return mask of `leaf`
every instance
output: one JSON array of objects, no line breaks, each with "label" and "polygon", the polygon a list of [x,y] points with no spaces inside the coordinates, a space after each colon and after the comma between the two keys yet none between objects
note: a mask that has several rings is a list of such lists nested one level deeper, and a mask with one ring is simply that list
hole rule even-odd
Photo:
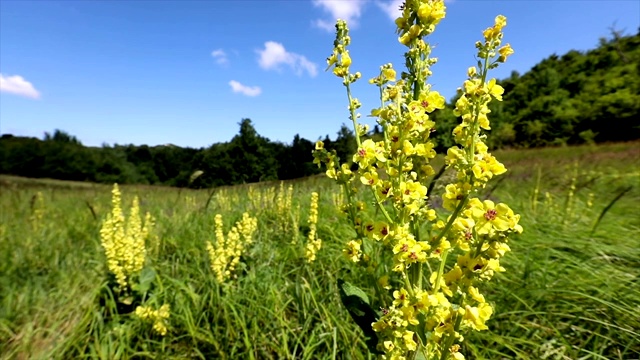
[{"label": "leaf", "polygon": [[377,350],[378,338],[376,333],[372,327],[372,323],[377,321],[379,316],[371,306],[368,297],[364,291],[352,284],[338,278],[337,283],[340,293],[341,301],[355,322],[362,330],[365,336],[365,341],[370,352],[374,354],[381,353]]},{"label": "leaf", "polygon": [[144,267],[140,273],[139,278],[139,283],[137,289],[140,294],[145,294],[149,291],[154,280],[155,280],[156,274],[155,270],[151,267]]},{"label": "leaf", "polygon": [[423,351],[421,350],[424,350],[419,348],[415,355],[414,360],[427,360],[427,359]]},{"label": "leaf", "polygon": [[427,341],[427,337],[425,331],[426,318],[424,314],[419,312],[418,317],[419,324],[416,328],[416,332],[421,341],[422,344],[426,345]]}]

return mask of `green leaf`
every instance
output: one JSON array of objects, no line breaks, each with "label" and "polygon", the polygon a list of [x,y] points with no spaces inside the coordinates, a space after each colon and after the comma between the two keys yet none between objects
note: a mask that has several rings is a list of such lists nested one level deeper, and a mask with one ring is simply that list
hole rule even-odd
[{"label": "green leaf", "polygon": [[375,310],[371,307],[368,296],[358,287],[341,279],[337,279],[337,284],[340,293],[341,301],[355,322],[362,330],[365,336],[365,341],[370,352],[376,354],[381,353],[377,350],[378,338],[376,333],[372,327],[372,323],[377,321],[379,317]]},{"label": "green leaf", "polygon": [[427,337],[425,331],[426,318],[424,314],[419,312],[418,317],[419,324],[416,328],[416,332],[421,341],[422,345],[426,345],[427,341]]},{"label": "green leaf", "polygon": [[416,354],[415,355],[414,360],[427,360],[427,359],[423,351],[422,350],[424,349],[419,348]]},{"label": "green leaf", "polygon": [[156,274],[155,270],[151,267],[144,267],[140,273],[139,279],[139,283],[137,287],[138,292],[143,295],[147,293],[151,288],[153,281],[155,280]]}]

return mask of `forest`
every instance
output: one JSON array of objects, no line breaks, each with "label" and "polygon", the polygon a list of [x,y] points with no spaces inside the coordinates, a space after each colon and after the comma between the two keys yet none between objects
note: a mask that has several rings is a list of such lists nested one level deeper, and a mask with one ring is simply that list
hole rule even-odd
[{"label": "forest", "polygon": [[[554,54],[543,60],[523,75],[513,71],[511,76],[498,82],[505,88],[504,101],[491,103],[492,135],[488,138],[491,148],[527,148],[627,141],[640,139],[640,28],[637,34],[624,36],[614,30],[609,38],[601,38],[597,47],[589,51],[583,52],[573,50],[561,56]],[[239,124],[239,133],[228,142],[216,143],[206,148],[184,148],[172,145],[153,146],[141,145],[104,145],[100,147],[86,147],[74,136],[62,130],[57,130],[41,139],[3,134],[0,140],[0,173],[25,177],[127,184],[154,184],[170,186],[199,188],[305,177],[321,172],[313,162],[312,151],[316,139],[308,140],[296,135],[290,144],[275,142],[258,134],[250,119],[242,119]],[[436,111],[432,116],[437,125],[434,135],[439,150],[452,146],[450,133],[458,121],[452,112],[458,96],[454,96],[443,110]],[[355,138],[349,127],[343,125],[333,140],[327,135],[322,139],[327,149],[336,151],[340,158],[344,159],[355,151]],[[375,137],[380,131],[376,125],[369,135]]]}]

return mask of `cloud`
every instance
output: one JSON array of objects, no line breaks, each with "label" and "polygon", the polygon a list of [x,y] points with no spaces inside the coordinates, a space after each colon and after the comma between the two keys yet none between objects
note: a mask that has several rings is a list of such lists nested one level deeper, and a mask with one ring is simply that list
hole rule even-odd
[{"label": "cloud", "polygon": [[40,99],[40,93],[35,89],[31,83],[25,80],[22,76],[16,75],[12,76],[0,74],[0,92],[5,92],[30,98],[36,99]]},{"label": "cloud", "polygon": [[237,81],[233,80],[232,79],[229,83],[234,93],[240,93],[247,96],[254,97],[259,95],[262,91],[260,87],[256,86],[246,86]]},{"label": "cloud", "polygon": [[361,15],[362,8],[366,4],[368,0],[313,0],[313,6],[322,8],[326,12],[330,13],[331,18],[329,20],[323,19],[317,19],[314,23],[314,25],[330,32],[335,31],[335,22],[338,18],[346,21],[350,27],[355,28],[358,24],[358,20]]},{"label": "cloud", "polygon": [[402,14],[400,7],[404,2],[404,0],[392,0],[390,1],[382,2],[378,1],[376,4],[394,21]]},{"label": "cloud", "polygon": [[222,49],[217,49],[212,51],[211,55],[215,60],[217,64],[224,65],[228,63],[228,58],[226,52]]},{"label": "cloud", "polygon": [[265,48],[262,50],[258,50],[259,57],[258,62],[260,67],[266,70],[279,70],[282,64],[288,65],[297,75],[301,75],[305,71],[312,77],[317,76],[317,65],[306,58],[305,56],[290,52],[287,51],[282,44],[271,41],[265,42]]}]

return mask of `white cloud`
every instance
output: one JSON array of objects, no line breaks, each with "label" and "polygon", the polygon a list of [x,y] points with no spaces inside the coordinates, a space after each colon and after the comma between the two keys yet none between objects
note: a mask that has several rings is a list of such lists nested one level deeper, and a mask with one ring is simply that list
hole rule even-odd
[{"label": "white cloud", "polygon": [[317,65],[306,58],[305,56],[290,52],[288,52],[282,44],[271,41],[265,42],[265,48],[262,50],[258,50],[259,57],[258,62],[260,67],[266,70],[279,69],[282,64],[288,65],[297,75],[301,75],[305,71],[312,77],[317,76]]},{"label": "white cloud", "polygon": [[261,88],[257,86],[248,86],[244,85],[237,81],[233,80],[232,79],[229,83],[234,93],[240,93],[244,95],[252,97],[257,96],[262,92]]},{"label": "white cloud", "polygon": [[368,0],[313,0],[313,5],[321,8],[330,14],[331,18],[328,20],[322,19],[318,19],[313,23],[318,27],[331,32],[335,31],[335,20],[340,19],[345,20],[350,27],[355,28],[358,24],[358,20],[361,15],[362,9]]},{"label": "white cloud", "polygon": [[228,57],[226,53],[223,49],[217,49],[213,51],[212,50],[211,56],[215,59],[217,64],[223,65],[228,63]]},{"label": "white cloud", "polygon": [[401,16],[402,12],[399,7],[404,3],[404,0],[392,0],[390,1],[382,2],[378,1],[376,4],[394,21],[400,16]]},{"label": "white cloud", "polygon": [[36,90],[32,84],[24,79],[22,76],[16,75],[12,76],[0,74],[0,92],[5,92],[30,98],[37,99],[40,97],[40,93]]}]

